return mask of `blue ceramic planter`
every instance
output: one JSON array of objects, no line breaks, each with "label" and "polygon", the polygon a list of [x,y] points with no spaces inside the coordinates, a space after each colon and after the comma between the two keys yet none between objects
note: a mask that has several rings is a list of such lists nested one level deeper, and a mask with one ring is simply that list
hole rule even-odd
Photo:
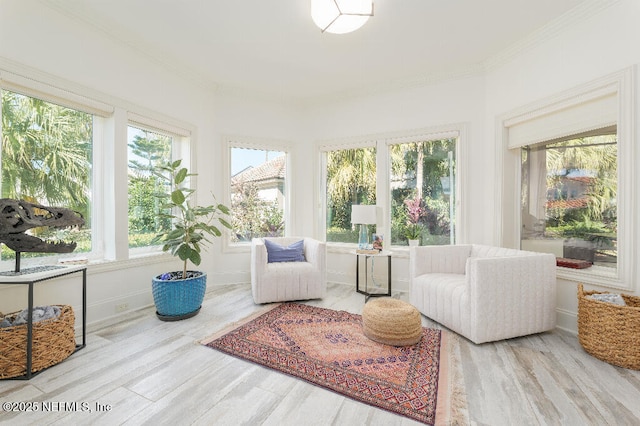
[{"label": "blue ceramic planter", "polygon": [[160,280],[160,275],[152,278],[152,292],[157,311],[157,315],[161,320],[168,321],[172,321],[184,319],[197,315],[201,307],[206,288],[206,272],[196,277],[179,280]]}]

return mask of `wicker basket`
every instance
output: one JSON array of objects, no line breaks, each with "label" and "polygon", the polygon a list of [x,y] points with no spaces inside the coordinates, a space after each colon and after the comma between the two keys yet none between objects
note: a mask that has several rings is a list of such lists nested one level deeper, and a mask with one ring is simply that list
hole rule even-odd
[{"label": "wicker basket", "polygon": [[[76,344],[74,331],[75,323],[75,317],[72,307],[67,305],[58,305],[61,310],[60,317],[41,321],[33,323],[32,356],[32,373],[39,371],[56,364],[65,359],[75,351]],[[4,379],[26,375],[27,353],[27,324],[12,327],[0,328],[0,378]],[[13,319],[19,312],[6,315]]]},{"label": "wicker basket", "polygon": [[583,284],[578,284],[578,338],[585,351],[597,358],[614,365],[640,371],[640,297],[621,295],[627,306],[622,306],[595,300],[585,296],[601,293],[596,291],[583,291]]}]

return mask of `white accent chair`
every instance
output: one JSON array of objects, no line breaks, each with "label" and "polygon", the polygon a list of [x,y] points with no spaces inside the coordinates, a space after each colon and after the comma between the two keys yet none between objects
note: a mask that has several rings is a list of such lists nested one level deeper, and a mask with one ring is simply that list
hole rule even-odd
[{"label": "white accent chair", "polygon": [[423,314],[477,344],[547,331],[556,327],[556,262],[555,255],[480,245],[453,245],[449,246],[423,246],[410,248],[410,301]]},{"label": "white accent chair", "polygon": [[251,282],[253,299],[256,304],[322,298],[326,295],[326,243],[311,238],[295,237],[273,237],[268,239],[282,246],[286,246],[304,239],[304,255],[306,262],[284,262],[268,263],[268,254],[263,238],[253,238],[251,246]]}]

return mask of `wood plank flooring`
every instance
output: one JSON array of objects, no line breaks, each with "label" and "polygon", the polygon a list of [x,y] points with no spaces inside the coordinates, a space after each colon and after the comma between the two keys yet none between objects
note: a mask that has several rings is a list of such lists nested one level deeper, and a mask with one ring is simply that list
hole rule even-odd
[{"label": "wood plank flooring", "polygon": [[[206,297],[201,313],[192,319],[176,322],[162,322],[155,317],[154,308],[144,309],[89,327],[88,346],[62,363],[27,381],[0,381],[0,402],[46,401],[55,410],[19,413],[0,411],[0,425],[141,425],[404,425],[417,424],[411,420],[357,402],[299,380],[232,357],[199,345],[198,341],[262,308],[253,303],[248,285],[212,287]],[[614,367],[585,354],[574,335],[561,331],[479,345],[460,338],[461,362],[471,424],[484,425],[640,425],[640,372]],[[361,313],[365,298],[351,286],[330,284],[326,299],[307,302],[312,305]],[[439,327],[424,317],[423,325]],[[395,294],[397,298],[407,300],[407,294]]]}]

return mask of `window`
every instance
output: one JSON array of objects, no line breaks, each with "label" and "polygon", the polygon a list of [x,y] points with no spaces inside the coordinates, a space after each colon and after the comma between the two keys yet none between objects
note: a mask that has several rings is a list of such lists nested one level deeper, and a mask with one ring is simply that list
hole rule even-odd
[{"label": "window", "polygon": [[277,237],[285,235],[287,197],[286,190],[286,178],[287,156],[285,151],[235,146],[229,146],[230,180],[230,204],[232,215],[231,243],[245,243],[256,237]]},{"label": "window", "polygon": [[636,274],[637,237],[634,233],[637,211],[634,201],[636,176],[635,172],[638,152],[635,147],[633,68],[628,68],[557,95],[520,108],[502,117],[503,148],[497,151],[498,159],[497,178],[502,189],[496,198],[498,240],[507,246],[552,253],[557,256],[592,262],[592,266],[584,269],[558,268],[558,277],[565,280],[630,290]]},{"label": "window", "polygon": [[130,248],[146,247],[151,245],[151,241],[156,235],[169,229],[171,225],[170,219],[160,217],[161,207],[161,200],[155,195],[161,193],[168,194],[170,190],[165,181],[151,172],[156,168],[171,160],[172,140],[171,136],[132,126],[128,126],[128,239]]},{"label": "window", "polygon": [[[154,165],[176,156],[184,160],[185,165],[192,164],[190,126],[164,116],[157,118],[140,115],[124,106],[115,106],[81,94],[90,91],[80,86],[49,84],[45,75],[23,76],[0,69],[0,93],[2,101],[2,149],[0,157],[1,198],[21,199],[46,206],[69,208],[80,213],[86,222],[81,229],[35,228],[27,232],[42,240],[77,242],[73,253],[57,253],[63,257],[86,257],[89,261],[99,260],[122,261],[132,257],[131,248],[137,253],[148,250],[150,240],[162,226],[167,226],[151,210],[152,192],[163,188],[156,187],[149,171]],[[50,255],[45,252],[23,253],[24,265],[41,263],[40,257]],[[1,243],[0,261],[4,264],[12,263],[15,253]],[[151,249],[159,252],[157,245]]]},{"label": "window", "polygon": [[[76,252],[91,252],[94,248],[92,238],[92,188],[94,119],[99,119],[91,114],[7,90],[2,90],[2,151],[1,162],[2,198],[21,199],[43,205],[65,207],[81,213],[86,223],[82,229],[65,231],[52,228],[35,228],[27,232],[43,240],[77,241]],[[14,253],[2,244],[2,259],[10,259],[15,257]],[[24,257],[43,256],[47,253],[24,253]]]},{"label": "window", "polygon": [[[357,204],[376,205],[376,148],[372,147],[335,150],[326,152],[326,242],[358,243],[358,230],[351,222],[351,206]],[[375,225],[369,225],[369,236],[373,233]]]},{"label": "window", "polygon": [[439,245],[454,244],[455,226],[455,196],[456,168],[455,155],[457,138],[412,142],[389,145],[390,173],[391,245],[407,245],[409,239],[419,240],[421,245]]},{"label": "window", "polygon": [[535,251],[551,251],[558,257],[589,261],[594,265],[612,268],[617,268],[617,194],[618,190],[617,171],[618,150],[615,126],[603,135],[569,138],[565,140],[536,144],[522,149],[522,224],[521,243],[523,248]]}]

